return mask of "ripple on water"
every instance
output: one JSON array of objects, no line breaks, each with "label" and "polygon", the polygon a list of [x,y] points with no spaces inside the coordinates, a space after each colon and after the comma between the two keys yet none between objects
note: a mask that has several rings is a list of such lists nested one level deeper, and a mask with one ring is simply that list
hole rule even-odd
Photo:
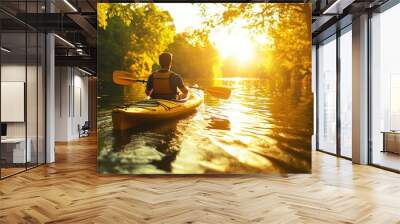
[{"label": "ripple on water", "polygon": [[[99,162],[101,172],[136,173],[207,173],[288,172],[306,172],[311,166],[310,141],[312,128],[305,119],[310,119],[312,125],[312,109],[310,114],[305,114],[308,110],[301,109],[302,105],[309,105],[303,101],[309,98],[302,96],[297,104],[288,103],[287,96],[280,94],[272,95],[268,93],[269,90],[253,80],[245,85],[239,85],[231,81],[225,81],[225,85],[231,85],[235,86],[230,100],[222,100],[206,95],[204,104],[194,113],[178,120],[173,120],[150,126],[127,131],[123,133],[117,133],[112,131],[111,106],[98,109],[99,143]],[[144,96],[136,96],[119,99],[122,105],[130,99],[139,99]],[[112,105],[118,105],[118,99],[114,99]],[[103,96],[102,100],[107,100],[107,96]]]}]

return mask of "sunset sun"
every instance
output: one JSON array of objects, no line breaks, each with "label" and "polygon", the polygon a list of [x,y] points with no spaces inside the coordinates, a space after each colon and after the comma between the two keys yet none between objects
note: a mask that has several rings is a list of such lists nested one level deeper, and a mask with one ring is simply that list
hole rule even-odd
[{"label": "sunset sun", "polygon": [[232,26],[219,29],[211,32],[211,38],[222,59],[225,59],[230,57],[234,59],[241,64],[245,64],[251,61],[254,57],[255,53],[254,54],[255,48],[249,30],[245,29],[241,25],[237,23]]},{"label": "sunset sun", "polygon": [[254,54],[254,50],[253,45],[249,37],[243,36],[221,36],[221,40],[220,41],[216,41],[216,47],[218,50],[220,54],[223,59],[230,57],[234,58],[237,62],[244,63],[251,61],[251,59],[253,59]]}]

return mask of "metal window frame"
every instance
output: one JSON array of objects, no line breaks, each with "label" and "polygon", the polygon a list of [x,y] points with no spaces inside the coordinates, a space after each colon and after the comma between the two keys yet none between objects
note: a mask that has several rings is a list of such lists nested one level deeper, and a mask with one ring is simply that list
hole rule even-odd
[{"label": "metal window frame", "polygon": [[[338,39],[336,35],[336,33],[335,33],[331,35],[330,35],[324,39],[318,42],[316,49],[316,66],[317,64],[316,71],[316,76],[315,74],[316,80],[316,91],[317,89],[316,98],[316,123],[317,121],[316,128],[316,151],[322,152],[331,155],[337,156],[337,154],[330,152],[326,150],[320,148],[319,138],[320,134],[319,123],[319,111],[320,113],[319,107],[320,103],[319,90],[320,92],[319,83],[320,75],[319,71],[320,63],[319,50],[321,43],[327,42],[325,43],[327,43],[331,41],[336,41],[336,53],[337,51],[337,44]],[[338,84],[337,79],[336,82],[336,105],[337,103],[337,82]],[[337,153],[337,140],[338,136],[336,136],[336,153]],[[336,112],[336,124],[337,122],[337,110]],[[337,128],[337,123],[336,125],[336,130]],[[336,131],[336,135],[337,135],[337,129]],[[337,70],[337,66],[336,64],[336,68]],[[337,76],[337,72],[336,70],[336,74]],[[336,36],[333,38],[331,37]],[[333,40],[328,40],[331,39]],[[337,58],[336,61],[337,63]]]},{"label": "metal window frame", "polygon": [[[368,47],[367,62],[368,70],[367,68],[368,96],[367,95],[368,103],[368,112],[368,125],[367,123],[368,131],[368,159],[367,164],[371,166],[375,167],[392,172],[400,173],[400,170],[399,170],[373,163],[373,153],[372,130],[372,92],[373,94],[372,84],[372,25],[371,21],[373,17],[373,13],[382,13],[398,4],[400,4],[400,0],[389,0],[382,5],[377,8],[371,9],[367,11],[368,15],[368,26],[367,35]],[[319,148],[319,127],[318,123],[319,107],[319,99],[318,95],[319,91],[319,53],[318,49],[320,43],[328,39],[333,35],[331,35],[316,43],[316,92],[317,90],[316,99],[316,133],[316,150],[324,153],[349,160],[353,159],[342,155],[340,146],[337,140],[336,145],[337,147],[336,154],[332,153]],[[340,36],[344,34],[345,32],[336,35],[335,41],[336,39],[337,49],[340,44]],[[337,139],[340,143],[341,139],[339,134],[341,130],[340,124],[337,123],[337,128],[340,128],[339,133],[337,129]],[[340,122],[340,118],[338,118],[338,114],[340,116],[339,110],[337,109],[337,117],[336,122]],[[338,31],[345,31],[348,26],[353,24],[351,23]],[[340,93],[341,92],[337,92],[335,97],[340,98]],[[339,51],[336,52],[338,58],[340,63],[340,58]],[[340,85],[340,80],[336,79],[336,85]],[[337,107],[340,106],[340,99],[337,102]],[[340,68],[336,71],[338,76],[340,72]],[[340,91],[340,87],[336,89]]]},{"label": "metal window frame", "polygon": [[[316,128],[316,151],[322,152],[331,155],[348,160],[352,161],[352,158],[342,155],[341,144],[341,119],[340,115],[341,91],[340,87],[341,81],[340,48],[341,36],[348,32],[351,32],[351,28],[352,23],[351,23],[341,28],[336,24],[336,32],[320,41],[316,45],[316,92],[317,90],[316,99],[316,123],[317,121]],[[336,152],[334,153],[328,151],[320,148],[319,139],[320,134],[319,133],[319,101],[320,101],[319,96],[319,75],[320,77],[319,70],[320,59],[318,50],[320,44],[327,41],[329,42],[332,41],[336,41],[336,62],[335,60],[336,66],[336,120],[335,118],[336,124]],[[335,38],[331,37],[335,36]],[[328,39],[332,38],[332,40]]]}]

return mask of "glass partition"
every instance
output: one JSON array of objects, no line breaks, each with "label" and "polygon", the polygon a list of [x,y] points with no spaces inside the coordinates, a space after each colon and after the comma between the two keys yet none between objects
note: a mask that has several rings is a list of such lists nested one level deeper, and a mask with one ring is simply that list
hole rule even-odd
[{"label": "glass partition", "polygon": [[[45,52],[45,35],[34,28],[17,20],[11,16],[0,12],[0,19],[7,19],[8,23],[4,23],[0,22],[0,45],[1,49],[0,66],[0,87],[1,91],[0,104],[1,137],[0,152],[0,177],[1,179],[36,166],[45,162],[45,69],[44,69],[46,53]],[[32,1],[27,3],[27,1],[1,1],[0,6],[9,9],[14,9],[19,13],[27,12],[31,13],[35,13],[43,10],[44,1]]]},{"label": "glass partition", "polygon": [[16,32],[14,33],[2,33],[1,38],[1,43],[2,47],[7,49],[7,51],[2,50],[1,65],[1,122],[3,127],[1,145],[2,171],[1,170],[2,178],[26,170],[26,162],[30,162],[31,151],[26,150],[27,146],[26,133],[27,135],[26,116],[26,81],[27,69],[26,62],[27,58],[26,37],[26,32]]},{"label": "glass partition", "polygon": [[318,84],[318,90],[317,94],[318,100],[318,145],[318,149],[324,151],[331,153],[336,153],[336,83],[336,36],[333,36],[318,46]]}]

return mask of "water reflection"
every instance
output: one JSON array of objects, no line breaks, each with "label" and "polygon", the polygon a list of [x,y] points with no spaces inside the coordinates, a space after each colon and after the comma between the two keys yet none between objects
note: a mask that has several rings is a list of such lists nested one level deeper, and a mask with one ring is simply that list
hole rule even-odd
[{"label": "water reflection", "polygon": [[212,118],[211,116],[211,120],[207,127],[207,129],[213,129],[226,130],[230,130],[230,123],[229,119],[218,117],[213,116]]},{"label": "water reflection", "polygon": [[[234,88],[230,100],[220,100],[206,94],[204,104],[193,114],[177,119],[122,132],[112,132],[111,109],[117,105],[126,104],[144,97],[140,86],[134,90],[125,90],[126,96],[120,98],[105,96],[101,98],[98,118],[99,126],[99,149],[98,153],[99,171],[107,173],[261,173],[276,172],[285,173],[308,172],[311,166],[312,96],[309,89],[305,88],[299,83],[294,83],[291,88],[285,90],[273,88],[267,80],[251,79],[220,79],[214,83]],[[206,87],[207,82],[198,82]]]}]

